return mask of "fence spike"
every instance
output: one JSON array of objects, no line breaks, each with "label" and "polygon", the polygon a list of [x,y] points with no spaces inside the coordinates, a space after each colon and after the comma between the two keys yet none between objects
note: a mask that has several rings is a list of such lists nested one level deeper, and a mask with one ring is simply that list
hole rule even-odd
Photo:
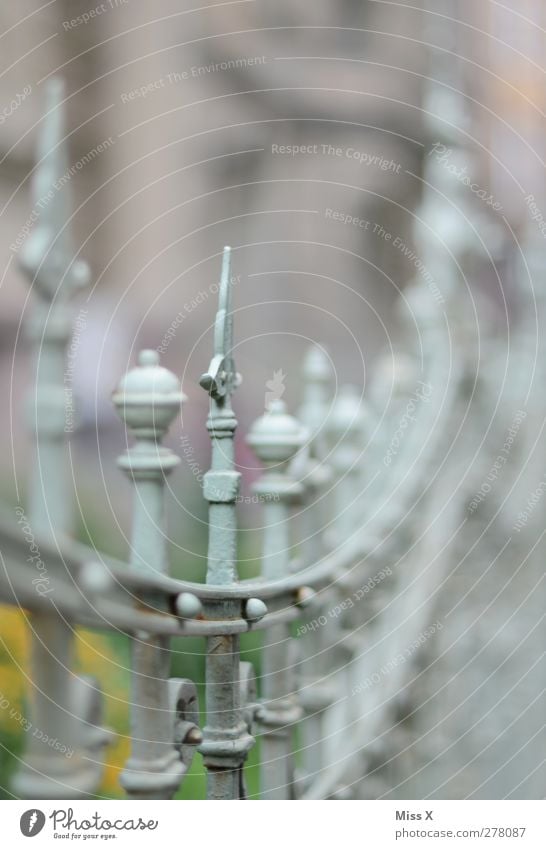
[{"label": "fence spike", "polygon": [[67,297],[74,291],[88,284],[91,275],[87,263],[75,258],[70,219],[72,205],[65,118],[64,82],[56,77],[46,82],[46,112],[38,142],[37,161],[32,182],[33,211],[38,217],[36,225],[21,247],[19,258],[19,264],[41,296],[49,301]]},{"label": "fence spike", "polygon": [[366,442],[366,428],[368,417],[361,391],[357,387],[350,385],[343,385],[338,393],[327,428],[327,434],[331,449],[331,457],[330,464],[335,474],[334,497],[336,505],[335,512],[334,543],[339,545],[353,535],[364,519],[359,513],[360,501],[360,489],[362,474],[362,455]]},{"label": "fence spike", "polygon": [[[235,470],[234,451],[234,434],[237,424],[231,405],[231,396],[240,381],[235,369],[232,352],[233,336],[230,265],[231,249],[226,247],[224,251],[219,296],[214,335],[214,353],[208,371],[199,381],[209,394],[211,402],[207,425],[212,445],[211,469],[204,476],[203,494],[209,505],[209,537],[206,581],[210,584],[230,586],[237,581],[236,548],[236,504],[241,474]],[[207,644],[206,674],[207,686],[206,702],[207,716],[203,742],[200,748],[207,770],[207,796],[212,799],[228,799],[245,798],[243,765],[254,740],[249,731],[241,702],[240,671],[240,641],[238,635],[223,635],[210,638]],[[236,618],[241,615],[240,605],[227,600],[204,610],[211,617]]]}]

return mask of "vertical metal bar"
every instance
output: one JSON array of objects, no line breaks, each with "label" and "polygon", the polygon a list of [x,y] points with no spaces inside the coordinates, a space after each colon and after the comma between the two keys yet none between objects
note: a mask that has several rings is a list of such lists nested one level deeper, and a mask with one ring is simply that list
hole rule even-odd
[{"label": "vertical metal bar", "polygon": [[[280,579],[289,573],[290,553],[289,516],[290,504],[302,494],[303,486],[291,478],[288,463],[304,444],[307,434],[296,419],[288,415],[283,401],[274,401],[267,413],[255,422],[247,438],[256,455],[267,467],[261,480],[253,487],[264,502],[264,527],[262,573],[265,579]],[[269,629],[264,644],[262,663],[262,704],[257,716],[262,733],[261,752],[261,799],[287,799],[293,796],[293,775],[292,740],[294,723],[300,718],[301,712],[295,696],[290,654],[290,628],[282,623]]]},{"label": "vertical metal bar", "polygon": [[[234,434],[237,424],[231,405],[231,395],[238,382],[232,355],[232,327],[230,261],[230,248],[224,248],[219,297],[219,307],[215,326],[214,355],[207,373],[201,377],[201,385],[209,392],[211,403],[207,425],[212,445],[211,468],[204,477],[204,497],[209,503],[209,537],[206,583],[229,586],[237,581],[236,548],[236,503],[241,475],[234,468]],[[243,714],[240,696],[240,641],[238,636],[221,634],[208,639],[206,667],[206,704],[207,718],[201,750],[207,770],[207,795],[209,799],[237,799],[244,798],[243,764],[254,741],[248,730]],[[228,619],[241,615],[239,606],[228,600],[206,611],[208,615]]]},{"label": "vertical metal bar", "polygon": [[[326,434],[331,402],[331,367],[326,353],[317,346],[312,346],[306,355],[303,368],[303,402],[297,416],[310,432],[310,455],[305,479],[306,485],[306,534],[304,566],[310,565],[324,555],[326,549],[325,528],[332,518],[328,515],[329,505],[326,495],[331,476],[331,471],[327,462],[328,450]],[[318,776],[324,765],[324,713],[335,697],[332,686],[324,677],[324,671],[327,667],[326,653],[328,642],[324,627],[319,623],[317,630],[308,629],[301,638],[302,656],[300,679],[300,698],[304,711],[304,718],[301,724],[303,775],[301,783],[304,787]],[[323,611],[319,602],[313,608],[313,622],[322,623]]]},{"label": "vertical metal bar", "polygon": [[[171,372],[159,366],[159,355],[154,351],[147,350],[140,353],[138,367],[129,372],[121,382],[112,399],[119,412],[137,442],[117,462],[135,484],[130,566],[134,570],[164,574],[168,573],[164,509],[164,479],[180,461],[172,451],[161,446],[161,442],[184,399],[179,382]],[[169,686],[169,639],[138,632],[132,642],[131,713],[131,755],[119,780],[130,797],[146,799],[172,798],[186,769],[174,747],[174,718],[170,709]]]},{"label": "vertical metal bar", "polygon": [[367,418],[361,391],[349,384],[341,387],[333,409],[328,429],[331,445],[331,465],[336,475],[336,479],[333,492],[335,503],[335,530],[336,544],[341,544],[352,536],[365,519],[361,509],[362,461],[365,444]]},{"label": "vertical metal bar", "polygon": [[[74,261],[68,223],[69,189],[58,182],[67,169],[62,83],[54,78],[46,84],[46,115],[38,144],[38,162],[33,183],[34,210],[39,211],[38,223],[21,248],[20,265],[37,293],[30,333],[34,348],[35,378],[31,408],[30,424],[35,443],[35,455],[29,502],[29,521],[36,538],[54,540],[72,531],[72,501],[66,449],[67,396],[64,388],[65,351],[71,335],[71,316],[67,301],[72,291],[88,282],[89,272],[84,262]],[[20,796],[30,798],[78,798],[95,790],[102,772],[97,758],[89,760],[85,752],[86,731],[76,713],[78,680],[73,674],[73,626],[59,615],[55,606],[55,587],[52,579],[42,594],[50,594],[51,610],[35,613],[31,619],[32,637],[30,687],[30,712],[33,729],[25,759],[13,782],[13,791]],[[57,740],[74,753],[70,759],[43,741]]]},{"label": "vertical metal bar", "polygon": [[[352,735],[347,733],[347,728],[351,728],[353,719],[352,679],[354,675],[352,621],[350,612],[355,611],[355,619],[360,624],[364,618],[362,607],[356,612],[354,591],[362,581],[362,564],[356,560],[337,578],[337,601],[332,603],[329,612],[328,635],[332,647],[326,656],[326,667],[330,669],[337,696],[335,702],[324,715],[323,730],[325,735],[323,767],[345,761],[346,767],[341,778],[332,787],[332,798],[349,798],[352,792],[351,784],[354,777],[351,772],[355,762]],[[331,455],[330,461],[335,477],[332,494],[334,505],[333,514],[335,518],[333,538],[335,545],[341,545],[361,530],[365,520],[361,495],[363,480],[361,468],[363,452],[366,444],[366,429],[367,417],[361,391],[352,386],[342,386],[337,396],[327,428]],[[348,630],[344,631],[343,625],[349,625]]]}]

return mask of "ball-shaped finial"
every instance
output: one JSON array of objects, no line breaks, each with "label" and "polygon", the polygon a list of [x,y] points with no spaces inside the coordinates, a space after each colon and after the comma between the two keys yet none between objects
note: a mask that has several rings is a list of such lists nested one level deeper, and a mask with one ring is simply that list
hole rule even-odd
[{"label": "ball-shaped finial", "polygon": [[307,432],[297,419],[286,412],[286,407],[283,401],[277,400],[272,402],[268,411],[255,421],[246,439],[247,442],[259,459],[266,464],[284,463],[291,459],[304,444],[307,438]]},{"label": "ball-shaped finial", "polygon": [[184,592],[179,595],[176,600],[176,610],[179,616],[186,619],[193,619],[200,615],[202,611],[202,603],[198,597],[191,593]]},{"label": "ball-shaped finial", "polygon": [[327,432],[332,451],[331,463],[341,474],[353,470],[357,473],[356,464],[367,443],[367,432],[368,417],[366,412],[361,390],[351,385],[344,385],[340,389],[327,424]]},{"label": "ball-shaped finial", "polygon": [[185,399],[178,378],[171,372],[160,365],[159,354],[154,350],[144,350],[139,353],[137,367],[129,371],[121,381],[113,396],[113,401],[126,425],[141,436],[161,436],[169,427]]},{"label": "ball-shaped finial", "polygon": [[313,345],[307,351],[304,357],[303,364],[303,376],[305,381],[329,384],[331,377],[331,369],[329,359],[324,350],[317,345]]},{"label": "ball-shaped finial", "polygon": [[[416,280],[404,290],[403,295],[398,298],[395,308],[400,318],[408,328],[409,332],[420,332],[437,328],[441,308],[440,304],[444,302],[444,298],[439,289],[433,291],[420,280]],[[436,292],[439,298],[435,297]]]},{"label": "ball-shaped finial", "polygon": [[300,420],[309,430],[313,438],[319,433],[328,414],[331,399],[332,369],[330,360],[326,352],[320,347],[314,345],[308,349],[303,361],[302,378],[302,402],[298,410],[298,416]]},{"label": "ball-shaped finial", "polygon": [[74,288],[84,288],[89,284],[91,277],[91,271],[89,265],[83,260],[76,260],[72,265],[71,269],[70,280]]},{"label": "ball-shaped finial", "polygon": [[149,367],[158,366],[160,362],[159,354],[156,350],[150,349],[144,349],[139,352],[138,359],[138,365],[142,367]]},{"label": "ball-shaped finial", "polygon": [[365,404],[361,392],[355,385],[345,385],[341,387],[333,407],[327,429],[335,440],[354,439],[361,440],[367,417]]},{"label": "ball-shaped finial", "polygon": [[412,356],[402,353],[391,353],[382,354],[376,364],[372,374],[371,397],[376,408],[383,410],[390,401],[396,403],[406,398],[414,392],[419,375],[416,361]]}]

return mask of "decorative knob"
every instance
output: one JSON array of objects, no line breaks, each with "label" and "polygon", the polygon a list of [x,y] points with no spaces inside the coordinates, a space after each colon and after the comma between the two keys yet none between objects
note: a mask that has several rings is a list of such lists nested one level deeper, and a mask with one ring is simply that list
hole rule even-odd
[{"label": "decorative knob", "polygon": [[184,592],[179,595],[176,600],[176,610],[179,616],[188,619],[193,619],[200,615],[202,611],[202,605],[200,599],[193,594]]},{"label": "decorative knob", "polygon": [[403,353],[391,354],[386,353],[381,355],[375,366],[371,389],[371,397],[376,407],[381,411],[392,397],[393,402],[397,403],[405,399],[415,390],[416,382],[419,376],[415,360],[412,356]]},{"label": "decorative knob", "polygon": [[307,607],[312,606],[317,600],[317,593],[311,587],[303,586],[298,589],[296,599],[297,606],[303,609]]},{"label": "decorative knob", "polygon": [[244,614],[247,621],[256,622],[262,619],[268,613],[267,607],[262,600],[255,598],[251,598],[246,601]]},{"label": "decorative knob", "polygon": [[311,431],[313,438],[321,429],[328,414],[331,387],[332,373],[331,363],[328,356],[324,350],[314,344],[308,350],[304,358],[302,371],[303,385],[303,402],[298,412],[298,417]]},{"label": "decorative knob", "polygon": [[181,744],[193,746],[200,745],[203,741],[203,735],[201,729],[196,725],[191,724],[186,732]]},{"label": "decorative knob", "polygon": [[137,367],[129,371],[121,381],[113,396],[113,402],[116,406],[121,417],[137,437],[159,439],[164,435],[186,398],[182,392],[179,380],[173,373],[159,365],[159,354],[153,350],[142,350],[139,355]]},{"label": "decorative knob", "polygon": [[79,582],[82,589],[91,596],[106,595],[111,592],[114,586],[114,580],[105,563],[92,561],[84,564],[81,569],[79,575]]},{"label": "decorative knob", "polygon": [[356,440],[359,445],[368,415],[361,392],[354,385],[345,385],[341,388],[333,408],[329,423],[329,432],[337,442],[347,438]]},{"label": "decorative knob", "polygon": [[251,447],[258,458],[267,465],[271,466],[288,462],[303,446],[308,436],[308,431],[299,423],[297,419],[287,413],[285,404],[280,399],[272,402],[269,411],[255,421],[246,439],[247,443]]}]

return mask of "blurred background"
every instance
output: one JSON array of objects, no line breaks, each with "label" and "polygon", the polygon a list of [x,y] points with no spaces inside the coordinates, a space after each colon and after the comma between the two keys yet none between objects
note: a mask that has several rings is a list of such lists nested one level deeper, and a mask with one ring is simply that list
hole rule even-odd
[{"label": "blurred background", "polygon": [[[259,472],[243,437],[272,392],[295,411],[301,400],[301,360],[314,341],[329,351],[337,384],[351,382],[368,389],[381,362],[419,344],[420,331],[403,292],[419,286],[446,321],[446,339],[470,357],[469,372],[486,383],[470,414],[478,423],[460,442],[454,485],[463,505],[479,487],[518,409],[528,412],[510,468],[485,510],[473,512],[465,532],[441,554],[450,580],[443,597],[458,593],[456,650],[448,626],[434,645],[433,671],[418,683],[419,703],[406,753],[392,754],[381,793],[400,797],[544,797],[544,503],[538,504],[510,556],[502,556],[500,539],[546,474],[544,443],[544,238],[538,214],[546,208],[544,183],[546,7],[539,0],[402,2],[354,0],[244,0],[196,5],[182,0],[151,4],[138,0],[57,0],[42,4],[24,0],[0,10],[0,243],[2,247],[0,369],[5,402],[0,407],[0,486],[7,506],[23,496],[32,462],[24,411],[30,373],[29,349],[22,331],[33,298],[17,265],[18,239],[33,207],[30,189],[45,81],[55,75],[65,79],[75,253],[89,261],[93,282],[75,301],[78,342],[71,366],[80,428],[69,435],[80,538],[101,550],[126,558],[131,489],[114,462],[127,441],[109,396],[141,347],[159,348],[163,363],[181,377],[188,402],[169,439],[183,460],[172,482],[171,527],[173,574],[203,581],[206,551],[206,512],[199,481],[209,462],[208,399],[197,380],[209,363],[222,246],[233,245],[236,362],[244,381],[234,400],[238,419],[237,456],[246,497]],[[108,753],[103,795],[120,795],[116,777],[127,755],[127,641],[80,631],[77,654],[82,668],[98,677],[107,698],[107,722],[118,734]],[[22,703],[28,640],[20,613],[3,607],[0,619],[0,688],[12,702]],[[240,507],[241,577],[257,574],[260,539],[260,507],[242,503]],[[21,730],[0,710],[0,782],[4,793],[21,745]],[[177,645],[173,672],[203,682],[202,644],[189,640]],[[464,195],[465,211],[455,204],[447,233],[433,233],[442,213],[422,206],[433,170],[443,206]],[[198,762],[182,795],[202,795],[204,782]],[[478,701],[459,697],[496,671]],[[258,639],[249,636],[244,652],[259,665]],[[450,328],[460,319],[467,335],[450,337]]]}]

